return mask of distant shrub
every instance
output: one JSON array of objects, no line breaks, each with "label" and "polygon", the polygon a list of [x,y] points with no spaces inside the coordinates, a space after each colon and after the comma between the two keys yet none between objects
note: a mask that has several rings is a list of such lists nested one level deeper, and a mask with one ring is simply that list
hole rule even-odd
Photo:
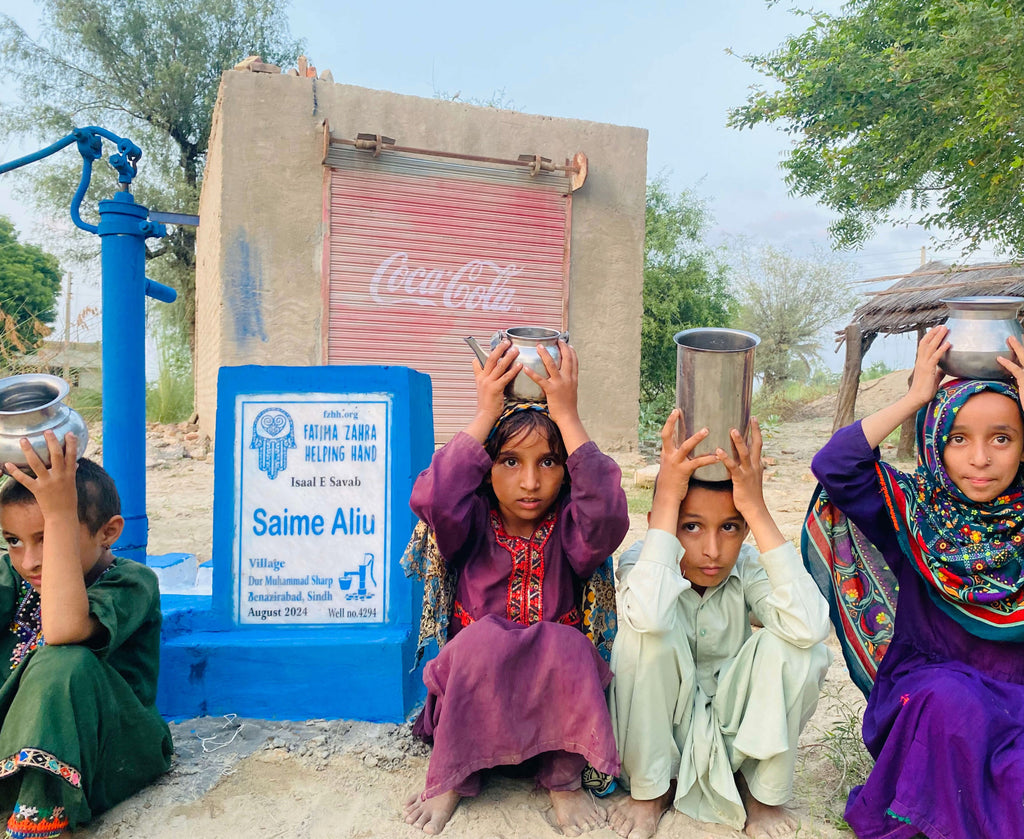
[{"label": "distant shrub", "polygon": [[861,382],[881,378],[895,371],[891,368],[883,361],[876,361],[861,371]]}]

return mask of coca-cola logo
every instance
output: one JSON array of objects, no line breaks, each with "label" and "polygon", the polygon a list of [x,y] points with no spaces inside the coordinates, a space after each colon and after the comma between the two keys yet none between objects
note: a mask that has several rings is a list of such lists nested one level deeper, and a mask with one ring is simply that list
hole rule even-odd
[{"label": "coca-cola logo", "polygon": [[509,285],[509,281],[524,270],[514,264],[502,265],[489,260],[477,259],[469,261],[456,270],[440,268],[410,268],[408,253],[396,252],[381,262],[370,281],[370,294],[374,301],[383,305],[410,303],[425,306],[443,305],[448,308],[502,312],[511,310],[516,290]]}]

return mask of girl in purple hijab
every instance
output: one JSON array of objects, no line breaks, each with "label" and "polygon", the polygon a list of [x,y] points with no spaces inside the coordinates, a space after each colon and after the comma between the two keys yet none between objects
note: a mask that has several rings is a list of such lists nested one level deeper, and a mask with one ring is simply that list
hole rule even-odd
[{"label": "girl in purple hijab", "polygon": [[[860,839],[943,839],[1024,839],[1024,486],[1021,479],[1024,439],[1020,392],[1024,379],[1024,347],[1014,339],[1008,341],[1014,360],[1000,359],[1017,383],[955,380],[939,388],[943,375],[937,362],[949,348],[946,326],[935,327],[921,340],[909,392],[891,405],[836,433],[811,464],[830,502],[876,547],[899,587],[886,585],[878,575],[853,571],[857,550],[822,551],[832,557],[833,611],[838,633],[855,671],[866,674],[870,691],[863,724],[864,743],[877,762],[865,782],[851,791],[844,817]],[[908,418],[917,414],[919,465],[913,474],[902,473],[879,459],[877,446]],[[819,500],[807,521],[836,525],[836,514],[824,512]],[[894,620],[880,606],[895,603]],[[849,643],[866,654],[851,659]]]},{"label": "girl in purple hijab", "polygon": [[524,368],[506,341],[493,350],[483,366],[474,360],[478,407],[473,421],[438,452],[414,485],[410,504],[423,523],[416,529],[428,537],[407,552],[424,554],[428,566],[439,560],[456,579],[451,587],[426,570],[426,588],[445,604],[432,633],[444,646],[423,671],[428,700],[414,730],[434,744],[423,789],[406,802],[405,821],[432,835],[444,829],[460,800],[480,792],[483,770],[500,766],[522,766],[549,792],[555,820],[565,835],[574,836],[605,824],[606,813],[580,785],[586,767],[614,776],[620,768],[604,691],[612,672],[581,628],[582,585],[619,545],[629,526],[619,467],[588,438],[577,411],[578,360],[574,349],[562,343],[560,367],[539,347],[549,378],[526,371],[545,392],[546,404],[504,404],[504,388]]}]

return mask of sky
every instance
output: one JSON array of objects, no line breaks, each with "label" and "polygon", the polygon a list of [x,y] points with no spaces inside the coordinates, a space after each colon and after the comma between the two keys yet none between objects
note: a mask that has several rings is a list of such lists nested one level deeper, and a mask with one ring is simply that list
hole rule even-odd
[{"label": "sky", "polygon": [[[766,81],[734,54],[766,53],[806,27],[808,19],[792,13],[788,2],[770,6],[763,0],[674,1],[534,0],[505,4],[440,0],[427,4],[402,0],[379,4],[293,0],[288,13],[292,37],[304,39],[308,58],[321,72],[329,68],[336,82],[432,98],[440,93],[467,101],[498,100],[523,112],[641,127],[648,129],[648,180],[662,176],[672,193],[688,189],[706,201],[712,219],[711,244],[727,244],[741,238],[809,256],[830,246],[826,230],[833,216],[812,200],[789,196],[779,164],[791,141],[773,126],[741,131],[725,127],[728,109],[743,104],[751,87]],[[940,250],[927,232],[914,226],[882,229],[861,251],[844,253],[859,280],[907,271],[920,264],[922,246],[930,258],[959,258],[960,248]],[[7,176],[0,176],[0,212],[13,218],[24,239],[43,244],[54,228],[41,224],[12,197]],[[866,361],[882,360],[894,367],[912,366],[912,345],[893,337],[877,340]],[[36,7],[25,0],[0,0],[0,13],[10,15],[33,36],[40,34]],[[0,137],[0,163],[60,138],[27,141]],[[85,272],[72,299],[72,311],[98,302],[97,281]],[[0,79],[0,103],[16,101],[17,92]],[[827,366],[838,370],[843,360],[826,347]],[[815,8],[838,12],[840,2],[818,0]],[[975,262],[996,258],[989,249],[971,257]],[[860,291],[882,286],[858,285]]]}]

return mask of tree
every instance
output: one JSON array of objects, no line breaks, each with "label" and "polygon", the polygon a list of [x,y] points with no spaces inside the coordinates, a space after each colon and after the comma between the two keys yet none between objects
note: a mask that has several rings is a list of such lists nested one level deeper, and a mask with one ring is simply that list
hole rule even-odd
[{"label": "tree", "polygon": [[852,309],[857,296],[849,290],[848,283],[853,277],[853,266],[831,255],[813,259],[800,258],[766,244],[753,252],[746,250],[742,252],[738,269],[739,325],[762,339],[755,353],[755,369],[766,395],[778,392],[790,381],[805,381],[811,373],[813,363],[820,360],[820,332]]},{"label": "tree", "polygon": [[49,332],[46,325],[56,318],[55,304],[61,285],[61,275],[57,259],[36,246],[19,243],[13,224],[6,218],[0,215],[0,359],[7,360],[14,354],[21,354],[35,349]]},{"label": "tree", "polygon": [[[289,40],[284,0],[40,0],[42,40],[35,42],[8,16],[0,15],[0,68],[19,86],[22,105],[0,111],[0,133],[17,132],[50,142],[66,134],[75,126],[98,124],[133,140],[144,152],[135,189],[138,201],[154,209],[196,213],[215,100],[221,73],[252,53],[274,63],[294,62],[302,44]],[[194,327],[195,229],[180,225],[151,249],[153,276],[178,288],[177,318],[191,343]],[[33,196],[39,207],[66,213],[82,164],[65,153],[66,167],[45,164],[32,166]],[[92,210],[96,200],[110,197],[114,180],[108,167],[96,166],[88,201],[83,202],[83,215]]]},{"label": "tree", "polygon": [[676,332],[687,328],[725,326],[729,321],[734,301],[728,290],[728,269],[720,254],[703,243],[709,221],[708,213],[698,198],[686,190],[674,198],[669,193],[662,179],[648,183],[646,198],[646,218],[640,384],[642,397],[646,402],[666,392],[674,392],[676,371],[676,348],[673,337]]},{"label": "tree", "polygon": [[863,243],[878,223],[913,220],[929,228],[945,228],[950,239],[965,238],[975,246],[986,239],[1019,256],[1024,249],[1024,110],[1024,11],[1019,0],[851,0],[837,16],[813,13],[807,31],[789,38],[776,53],[744,56],[745,61],[780,86],[770,91],[757,87],[743,106],[731,110],[728,124],[740,128],[775,122],[794,137],[794,148],[783,163],[792,192],[814,197],[841,215],[830,230],[837,245],[849,248]]}]

